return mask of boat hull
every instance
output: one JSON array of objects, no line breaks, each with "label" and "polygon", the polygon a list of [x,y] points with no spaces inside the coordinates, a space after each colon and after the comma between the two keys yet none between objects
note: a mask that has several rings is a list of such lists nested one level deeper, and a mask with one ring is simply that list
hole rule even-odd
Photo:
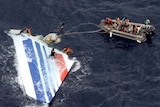
[{"label": "boat hull", "polygon": [[[130,22],[130,25],[137,25],[139,28],[140,29],[137,34],[130,33],[119,30],[117,30],[111,26],[110,25],[106,25],[105,22],[105,20],[101,20],[101,22],[99,26],[102,30],[111,35],[109,36],[112,36],[113,35],[121,37],[128,39],[137,41],[139,43],[145,42],[147,40],[146,35],[146,33],[150,32],[149,33],[155,30],[155,27],[151,25],[148,25],[136,23]],[[116,20],[112,20],[112,21],[114,24]]]}]

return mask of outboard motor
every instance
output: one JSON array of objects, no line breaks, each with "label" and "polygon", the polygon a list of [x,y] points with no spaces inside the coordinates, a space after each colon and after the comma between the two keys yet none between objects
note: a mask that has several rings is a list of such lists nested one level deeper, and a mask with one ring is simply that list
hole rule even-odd
[{"label": "outboard motor", "polygon": [[147,31],[148,32],[154,31],[155,29],[155,27],[151,25],[143,25],[142,28],[143,29]]}]

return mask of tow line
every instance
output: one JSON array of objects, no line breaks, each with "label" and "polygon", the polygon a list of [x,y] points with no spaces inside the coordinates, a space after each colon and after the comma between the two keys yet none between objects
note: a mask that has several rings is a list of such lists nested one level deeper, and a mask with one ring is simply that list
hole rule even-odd
[{"label": "tow line", "polygon": [[[69,30],[67,30],[69,31],[63,34],[66,35],[72,35],[79,34],[83,34],[96,33],[100,33],[100,31],[104,31],[99,27],[100,26],[94,23],[82,23],[80,24],[76,26],[75,26]],[[68,32],[70,31],[77,28],[78,27],[82,25],[93,25],[101,29],[89,31],[79,32]]]}]

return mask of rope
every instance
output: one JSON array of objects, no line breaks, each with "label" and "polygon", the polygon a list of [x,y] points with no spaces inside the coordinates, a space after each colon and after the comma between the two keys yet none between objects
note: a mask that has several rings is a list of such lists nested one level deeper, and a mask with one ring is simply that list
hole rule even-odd
[{"label": "rope", "polygon": [[[97,33],[101,31],[102,31],[102,29],[98,29],[98,30],[89,31],[79,32],[68,32],[63,34],[65,35],[69,35],[78,34],[82,34],[93,33]],[[76,28],[77,28],[77,26],[86,25],[93,25],[99,28],[100,28],[98,24],[97,26],[97,24],[88,22],[89,23],[82,23],[72,28],[69,30],[67,31],[70,31]]]},{"label": "rope", "polygon": [[76,32],[66,33],[63,35],[68,35],[79,34],[83,34],[92,33],[96,33],[102,31],[102,29],[98,29],[100,30],[89,31],[81,32]]},{"label": "rope", "polygon": [[85,25],[93,25],[99,28],[100,28],[98,24],[97,26],[97,24],[88,22],[89,23],[80,23],[80,24],[73,27],[69,30],[66,32],[69,32],[75,29],[80,26]]}]

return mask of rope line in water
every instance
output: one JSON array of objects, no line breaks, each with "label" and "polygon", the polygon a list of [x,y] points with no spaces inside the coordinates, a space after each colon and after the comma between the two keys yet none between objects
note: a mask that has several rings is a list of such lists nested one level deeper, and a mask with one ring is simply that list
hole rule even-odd
[{"label": "rope line in water", "polygon": [[80,26],[87,25],[93,25],[99,28],[100,28],[99,25],[98,25],[94,23],[89,22],[87,23],[81,23],[73,27],[66,32],[69,32],[75,29]]},{"label": "rope line in water", "polygon": [[[82,34],[93,33],[97,33],[101,31],[102,31],[102,29],[98,29],[98,30],[89,31],[79,32],[67,32],[63,34],[65,35],[69,35],[78,34]],[[93,25],[99,28],[100,28],[98,24],[97,26],[97,24],[88,22],[89,23],[82,23],[74,27],[67,31],[70,31],[78,27],[78,26],[85,25]]]},{"label": "rope line in water", "polygon": [[76,32],[66,33],[63,35],[68,35],[79,34],[83,34],[92,33],[96,33],[102,31],[102,29],[97,29],[99,30],[90,31],[80,32]]}]

